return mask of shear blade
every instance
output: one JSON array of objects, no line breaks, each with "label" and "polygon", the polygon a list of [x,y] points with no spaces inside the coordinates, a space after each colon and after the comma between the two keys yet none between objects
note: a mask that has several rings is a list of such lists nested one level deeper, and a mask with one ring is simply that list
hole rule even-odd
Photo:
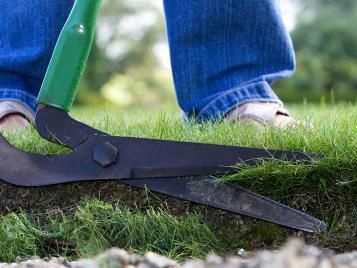
[{"label": "shear blade", "polygon": [[[119,179],[119,182],[137,187],[146,187],[151,191],[156,192],[233,212],[309,232],[319,232],[325,229],[325,224],[312,217],[266,198],[230,184],[216,184],[212,177],[156,178],[147,178],[141,179],[134,176],[132,170],[120,165],[104,168],[97,164],[88,156],[90,147],[82,147],[78,152],[68,155],[58,155],[48,156],[26,153],[10,145],[0,134],[0,179],[10,184],[21,186],[42,186],[82,181],[105,180]],[[147,174],[147,170],[141,174]]]},{"label": "shear blade", "polygon": [[[226,146],[142,139],[137,138],[115,137],[103,135],[92,135],[76,148],[74,153],[66,155],[49,155],[45,156],[23,152],[10,145],[4,138],[0,136],[1,147],[0,162],[0,179],[13,184],[29,186],[38,186],[71,182],[79,181],[105,179],[132,179],[139,178],[176,177],[223,174],[230,172],[236,172],[234,165],[243,161],[249,164],[254,164],[258,159],[287,158],[291,160],[302,159],[309,159],[305,154],[287,152]],[[98,148],[107,143],[117,148],[117,159],[108,166],[103,166],[94,156]]]},{"label": "shear blade", "polygon": [[[192,176],[219,174],[225,174],[236,170],[232,167],[239,163],[254,164],[261,159],[281,159],[289,161],[311,161],[312,155],[306,153],[296,152],[227,146],[218,145],[168,141],[138,138],[118,137],[108,135],[73,119],[67,113],[55,108],[46,106],[37,110],[36,119],[36,127],[41,136],[48,140],[57,142],[73,149],[79,157],[80,154],[83,161],[87,161],[93,153],[94,146],[101,143],[107,142],[116,147],[119,151],[119,160],[108,169],[101,173],[113,176],[118,179],[133,178]],[[91,163],[89,162],[85,164],[88,167]]]},{"label": "shear blade", "polygon": [[[238,163],[254,164],[260,159],[282,159],[292,161],[310,161],[312,157],[305,153],[205,144],[122,137],[113,137],[74,120],[66,113],[55,108],[45,107],[39,109],[36,116],[36,127],[41,136],[47,139],[61,144],[73,149],[74,153],[66,155],[42,155],[26,153],[12,146],[0,135],[0,179],[10,184],[21,186],[42,186],[83,181],[110,180],[118,180],[123,183],[138,187],[147,187],[152,191],[245,215],[286,226],[312,232],[320,232],[325,228],[325,224],[305,214],[243,189],[227,184],[216,185],[211,177],[196,177],[204,175],[224,174],[237,171],[232,166]],[[106,156],[108,144],[115,149],[116,153],[108,155],[112,162],[98,160],[97,154]]]},{"label": "shear blade", "polygon": [[133,186],[143,188],[147,188],[151,191],[160,193],[174,197],[206,205],[227,211],[255,218],[280,225],[309,232],[323,232],[327,229],[325,223],[309,215],[242,188],[227,183],[217,184],[216,179],[208,176],[189,178],[156,178],[144,179],[122,180],[122,183]]}]

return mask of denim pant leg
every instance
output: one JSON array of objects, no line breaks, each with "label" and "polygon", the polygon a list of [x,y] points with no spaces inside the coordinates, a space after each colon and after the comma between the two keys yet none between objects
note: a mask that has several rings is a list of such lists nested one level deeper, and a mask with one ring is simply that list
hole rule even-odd
[{"label": "denim pant leg", "polygon": [[67,18],[71,8],[75,0],[58,1],[54,0],[0,0],[0,95],[0,99],[15,100],[25,104],[35,112],[36,106],[36,99],[47,67],[56,42],[59,34]]},{"label": "denim pant leg", "polygon": [[291,40],[284,26],[281,18],[277,0],[164,0],[173,73],[178,101],[181,108],[187,116],[195,116],[197,121],[217,120],[234,107],[245,102],[262,100],[276,102],[281,102],[271,88],[271,84],[278,79],[287,77],[293,73],[295,68],[295,58]]}]

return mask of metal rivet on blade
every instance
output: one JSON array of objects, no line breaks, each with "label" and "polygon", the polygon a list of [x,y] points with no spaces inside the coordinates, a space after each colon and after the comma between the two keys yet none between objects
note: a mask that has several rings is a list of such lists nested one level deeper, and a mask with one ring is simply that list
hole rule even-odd
[{"label": "metal rivet on blade", "polygon": [[117,161],[118,157],[118,149],[113,145],[109,142],[104,142],[95,146],[93,152],[93,160],[94,160],[103,167],[107,167],[113,164]]}]

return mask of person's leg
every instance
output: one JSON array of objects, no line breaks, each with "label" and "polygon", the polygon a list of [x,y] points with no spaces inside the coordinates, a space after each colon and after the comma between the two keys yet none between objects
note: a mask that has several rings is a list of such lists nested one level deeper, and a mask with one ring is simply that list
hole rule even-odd
[{"label": "person's leg", "polygon": [[278,79],[287,77],[293,73],[295,68],[295,58],[291,40],[284,26],[280,15],[277,0],[182,0],[164,0],[173,73],[178,101],[181,108],[188,116],[194,116],[198,121],[217,120],[238,105],[254,101],[266,101],[282,103],[271,88],[271,84]]},{"label": "person's leg", "polygon": [[[14,101],[19,103],[26,107],[31,111],[34,112],[36,108],[36,100],[43,78],[60,31],[64,24],[73,5],[74,0],[59,1],[53,0],[0,0],[0,88],[0,102],[9,101]],[[6,107],[3,107],[4,113]]]}]

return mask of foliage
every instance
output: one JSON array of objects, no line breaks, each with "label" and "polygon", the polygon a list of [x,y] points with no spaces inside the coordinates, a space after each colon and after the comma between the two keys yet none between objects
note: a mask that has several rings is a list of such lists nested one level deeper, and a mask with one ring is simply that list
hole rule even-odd
[{"label": "foliage", "polygon": [[113,103],[120,107],[126,108],[139,106],[138,107],[154,108],[169,107],[175,102],[170,74],[165,69],[161,68],[162,69],[157,68],[149,71],[146,67],[139,67],[137,68],[128,70],[126,74],[118,74],[114,76],[102,87],[101,92],[102,95],[108,102]]},{"label": "foliage", "polygon": [[[130,76],[130,79],[139,80],[146,84],[151,84],[148,74],[151,70],[155,70],[159,65],[158,59],[154,51],[155,46],[165,38],[163,17],[157,7],[148,1],[107,0],[103,2],[100,16],[98,22],[97,38],[93,45],[84,76],[80,88],[80,93],[78,97],[77,103],[86,104],[91,103],[93,99],[92,96],[96,94],[98,98],[97,102],[104,101],[100,97],[100,89],[114,77],[119,74],[123,76]],[[134,68],[138,71],[132,76]],[[88,92],[89,98],[86,97]]]},{"label": "foliage", "polygon": [[317,1],[299,1],[304,5],[297,19],[297,23],[296,27],[292,33],[293,40],[297,55],[297,72],[292,78],[279,83],[277,87],[283,91],[284,89],[300,91],[302,95],[312,96],[317,94],[329,96],[332,89],[336,94],[337,99],[347,100],[351,101],[357,99],[357,33],[354,28],[357,23],[357,2],[353,0],[336,1],[322,0]]}]

